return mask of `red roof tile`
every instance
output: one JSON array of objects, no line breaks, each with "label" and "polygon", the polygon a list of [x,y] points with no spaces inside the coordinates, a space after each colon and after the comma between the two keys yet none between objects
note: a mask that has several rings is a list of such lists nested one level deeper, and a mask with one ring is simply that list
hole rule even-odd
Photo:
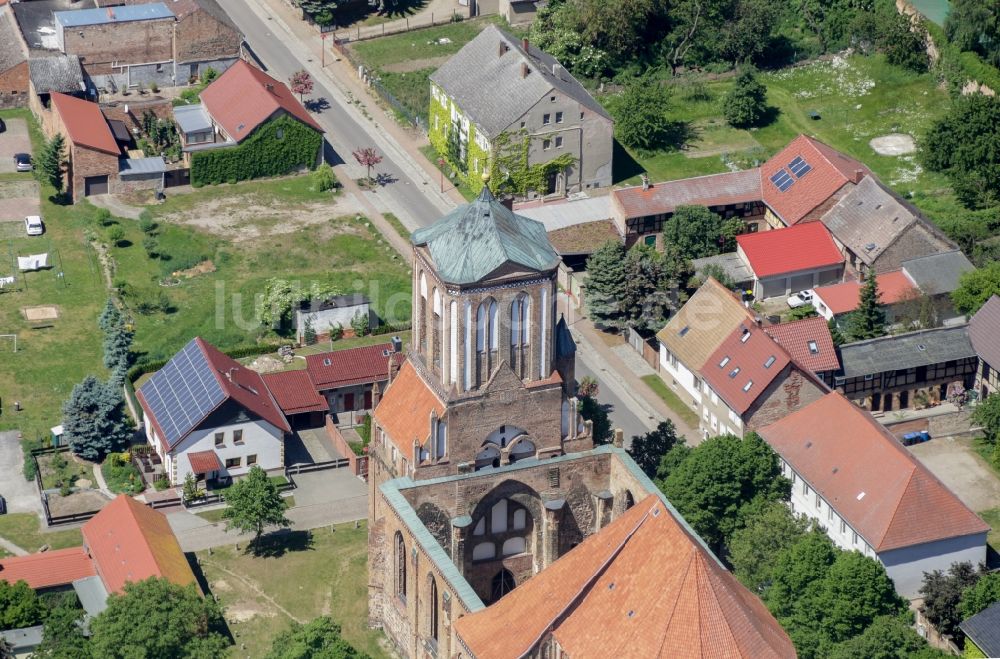
[{"label": "red roof tile", "polygon": [[840,370],[840,365],[827,322],[823,317],[813,317],[764,327],[765,332],[784,348],[794,360],[815,373]]},{"label": "red roof tile", "polygon": [[965,505],[918,461],[869,414],[838,393],[830,393],[819,400],[758,431],[779,455],[806,481],[878,552],[950,538],[985,533],[991,528]]},{"label": "red roof tile", "polygon": [[[815,293],[829,310],[834,315],[850,312],[856,309],[860,302],[860,294],[862,283],[854,281],[816,288]],[[895,304],[918,295],[919,291],[902,271],[895,271],[879,275],[876,279],[881,303],[889,305]]]},{"label": "red roof tile", "polygon": [[[859,182],[858,171],[863,176],[872,174],[865,165],[808,136],[800,135],[761,167],[761,183],[764,202],[788,225],[793,225],[808,217],[811,212],[833,196],[846,184]],[[788,170],[788,166],[796,157],[800,157],[812,168],[782,193],[770,179],[781,169]]]},{"label": "red roof tile", "polygon": [[82,527],[84,544],[96,564],[97,572],[109,593],[122,593],[125,582],[136,582],[151,577],[163,577],[178,585],[195,583],[195,577],[165,516],[161,513],[126,495],[120,495]]},{"label": "red roof tile", "polygon": [[756,327],[742,326],[733,331],[706,361],[700,372],[711,387],[731,408],[742,415],[790,362],[790,357],[784,349],[761,329]]},{"label": "red roof tile", "polygon": [[[392,353],[393,347],[391,343],[385,343],[316,354],[306,356],[307,370],[316,390],[320,391],[365,383],[372,383],[387,380],[388,376],[390,356],[385,351]],[[400,365],[404,358],[402,353],[395,353],[391,356]]]},{"label": "red roof tile", "polygon": [[309,412],[324,412],[329,410],[329,406],[324,396],[320,395],[306,370],[294,370],[263,374],[263,379],[275,400],[285,415]]},{"label": "red roof tile", "polygon": [[611,194],[615,203],[621,207],[626,218],[631,218],[673,212],[677,206],[692,205],[715,206],[758,201],[762,200],[760,171],[757,167],[753,169],[654,183],[645,191],[641,185],[613,190]]},{"label": "red roof tile", "polygon": [[789,638],[759,599],[748,591],[678,522],[657,495],[649,495],[614,521],[488,608],[456,620],[456,633],[477,659],[511,659],[531,653],[550,632],[566,654],[576,659],[619,657],[744,657],[748,658],[795,657],[795,650]]},{"label": "red roof tile", "polygon": [[843,263],[845,259],[838,249],[829,232],[823,224],[818,222],[812,222],[788,228],[737,235],[737,242],[747,263],[757,278],[761,279],[778,275],[811,270]]},{"label": "red roof tile", "polygon": [[33,589],[41,589],[68,585],[76,580],[96,575],[95,566],[82,546],[57,550],[16,557],[11,557],[0,560],[0,578],[12,583],[23,580]]},{"label": "red roof tile", "polygon": [[200,98],[211,116],[235,142],[240,142],[281,109],[319,132],[324,131],[284,84],[244,61],[240,60],[235,63],[201,93]]},{"label": "red roof tile", "polygon": [[217,380],[230,399],[234,400],[246,409],[256,414],[279,429],[290,432],[290,426],[269,391],[260,374],[244,366],[199,337],[195,339],[213,368]]},{"label": "red roof tile", "polygon": [[69,141],[76,145],[86,147],[114,155],[120,155],[120,150],[109,127],[105,118],[98,105],[81,99],[56,92],[52,92],[51,97],[52,103],[60,116],[68,134]]},{"label": "red roof tile", "polygon": [[407,360],[403,364],[395,379],[389,385],[374,411],[374,421],[384,431],[410,463],[414,463],[414,440],[421,444],[430,436],[430,418],[432,410],[440,417],[444,412],[444,405],[431,388],[417,372],[411,363]]},{"label": "red roof tile", "polygon": [[187,453],[191,468],[194,473],[200,475],[209,473],[215,471],[221,471],[223,468],[222,462],[214,450],[207,450],[203,451],[195,451]]}]

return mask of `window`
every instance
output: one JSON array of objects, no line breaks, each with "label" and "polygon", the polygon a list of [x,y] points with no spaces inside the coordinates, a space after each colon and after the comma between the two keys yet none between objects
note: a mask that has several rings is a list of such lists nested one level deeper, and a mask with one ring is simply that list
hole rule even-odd
[{"label": "window", "polygon": [[808,496],[809,492],[809,488],[807,482],[803,480],[802,485],[802,491],[803,495]]},{"label": "window", "polygon": [[396,568],[396,573],[395,584],[397,597],[403,601],[406,602],[406,553],[404,541],[401,533],[398,530],[395,535],[395,552],[394,561]]},{"label": "window", "polygon": [[491,602],[497,601],[509,592],[517,585],[512,573],[505,569],[503,569],[493,577],[492,582],[491,594],[492,594]]},{"label": "window", "polygon": [[859,537],[857,533],[858,532],[853,532],[852,536],[853,540],[853,544],[857,544],[858,542]]},{"label": "window", "polygon": [[822,499],[818,492],[815,496],[815,501],[816,507],[818,510],[822,510]]},{"label": "window", "polygon": [[243,429],[237,429],[233,431],[233,438],[234,444],[239,445],[243,444]]},{"label": "window", "polygon": [[581,111],[580,115],[580,119],[583,120],[585,115],[585,113]]},{"label": "window", "polygon": [[526,543],[524,537],[512,537],[504,541],[502,549],[502,556],[509,556],[524,553],[526,550]]},{"label": "window", "polygon": [[810,354],[818,354],[819,352],[818,346],[816,341],[809,340],[807,344]]},{"label": "window", "polygon": [[551,116],[548,112],[543,115],[543,122],[542,120],[543,125],[547,125],[551,123]]},{"label": "window", "polygon": [[772,355],[765,361],[764,366],[767,370],[768,369],[775,363],[776,359],[777,358],[773,355]]},{"label": "window", "polygon": [[730,360],[730,356],[726,356],[720,361],[719,366],[721,368],[725,367],[729,362]]},{"label": "window", "polygon": [[483,542],[474,546],[472,559],[473,561],[490,560],[496,557],[496,546],[491,542]]},{"label": "window", "polygon": [[214,437],[215,441],[215,447],[219,448],[224,446],[224,432],[217,432]]},{"label": "window", "polygon": [[563,123],[563,112],[556,112],[555,115],[555,121],[558,125],[559,124]]},{"label": "window", "polygon": [[525,121],[521,121],[520,124],[520,128],[525,128],[526,123]]},{"label": "window", "polygon": [[230,469],[237,468],[241,467],[242,463],[242,457],[237,457],[235,458],[226,458],[225,465],[226,469]]},{"label": "window", "polygon": [[283,140],[284,134],[284,132],[283,127],[278,127],[277,129],[276,127],[275,135],[277,140]]},{"label": "window", "polygon": [[842,519],[841,520],[840,526],[840,530],[841,534],[846,533],[846,521]]},{"label": "window", "polygon": [[255,454],[251,454],[247,456],[247,461],[246,463],[248,467],[252,466],[256,464],[257,464],[257,455]]},{"label": "window", "polygon": [[432,575],[428,575],[429,585],[429,635],[432,640],[438,641],[438,593],[435,579]]},{"label": "window", "polygon": [[163,68],[161,67],[163,66],[162,63],[157,63],[155,66],[156,73],[157,72],[162,72]]},{"label": "window", "polygon": [[555,139],[555,144],[556,148],[562,148],[563,144],[563,137],[559,136],[558,135]]},{"label": "window", "polygon": [[748,392],[751,388],[753,383],[752,379],[746,383],[742,389],[744,392]]},{"label": "window", "polygon": [[550,96],[550,102],[555,102],[556,100],[556,96]]},{"label": "window", "polygon": [[552,140],[546,139],[544,140],[543,141],[543,150],[549,150],[551,147],[551,141]]},{"label": "window", "polygon": [[829,521],[833,521],[834,517],[833,507],[828,506],[827,508],[828,514],[828,519]]}]

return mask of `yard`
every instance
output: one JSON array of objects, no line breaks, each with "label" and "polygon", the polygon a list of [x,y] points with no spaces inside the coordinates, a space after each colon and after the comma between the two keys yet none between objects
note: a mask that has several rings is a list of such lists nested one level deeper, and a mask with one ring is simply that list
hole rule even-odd
[{"label": "yard", "polygon": [[0,536],[24,549],[29,552],[34,552],[44,545],[48,545],[52,549],[62,549],[82,545],[82,536],[79,528],[55,531],[43,531],[41,521],[37,515],[29,513],[12,513],[0,516]]},{"label": "yard", "polygon": [[641,379],[648,385],[650,389],[660,397],[668,407],[682,419],[690,428],[697,428],[699,424],[699,420],[696,413],[688,406],[683,403],[666,385],[665,382],[657,375],[651,374],[642,376]]},{"label": "yard", "polygon": [[225,608],[225,615],[236,644],[232,656],[262,656],[270,650],[273,638],[295,620],[307,622],[321,615],[328,615],[341,625],[344,637],[358,649],[377,659],[391,656],[383,633],[367,629],[367,527],[363,524],[356,530],[352,524],[336,526],[335,533],[328,528],[286,534],[279,556],[255,557],[230,547],[217,548],[210,552],[198,552],[197,559],[211,592]]}]

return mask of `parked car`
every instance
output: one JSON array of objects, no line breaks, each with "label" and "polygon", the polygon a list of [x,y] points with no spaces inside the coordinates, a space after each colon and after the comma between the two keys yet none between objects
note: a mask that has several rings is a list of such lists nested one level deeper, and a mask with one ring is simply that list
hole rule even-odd
[{"label": "parked car", "polygon": [[813,304],[814,293],[812,289],[808,289],[795,294],[794,294],[787,299],[787,303],[789,307],[794,308]]},{"label": "parked car", "polygon": [[6,128],[6,126],[2,118],[0,118],[0,133],[5,132]]},{"label": "parked car", "polygon": [[30,154],[18,153],[14,155],[14,160],[16,171],[21,172],[29,172],[34,170]]},{"label": "parked car", "polygon": [[26,216],[24,221],[27,234],[33,236],[42,235],[44,232],[44,226],[42,220],[39,216]]}]

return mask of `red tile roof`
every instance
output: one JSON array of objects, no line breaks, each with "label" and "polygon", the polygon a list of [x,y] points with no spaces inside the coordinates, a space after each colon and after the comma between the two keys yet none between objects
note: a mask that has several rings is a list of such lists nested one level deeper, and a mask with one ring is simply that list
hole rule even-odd
[{"label": "red tile roof", "polygon": [[407,359],[403,364],[395,379],[389,385],[374,411],[374,421],[388,436],[412,465],[414,461],[414,440],[421,444],[430,436],[430,418],[432,410],[440,417],[445,412],[443,403]]},{"label": "red tile roof", "polygon": [[[860,302],[860,293],[863,283],[852,281],[833,285],[815,288],[815,293],[830,311],[834,315],[850,312],[856,309]],[[889,305],[897,303],[918,295],[919,291],[902,271],[895,271],[879,275],[876,279],[881,303]]]},{"label": "red tile roof", "polygon": [[97,566],[97,572],[109,593],[121,593],[126,582],[141,581],[150,577],[163,577],[178,585],[195,583],[195,577],[165,516],[161,513],[126,495],[120,495],[82,527],[84,544]]},{"label": "red tile roof", "polygon": [[219,383],[228,396],[246,409],[256,414],[279,429],[290,432],[290,427],[270,393],[260,374],[244,366],[199,337],[196,340],[213,369]]},{"label": "red tile roof", "polygon": [[51,97],[52,103],[60,116],[68,134],[68,140],[75,145],[89,148],[115,155],[120,155],[120,149],[98,105],[81,99],[56,92],[52,92]]},{"label": "red tile roof", "polygon": [[836,265],[844,262],[844,258],[838,249],[829,232],[823,224],[818,222],[812,222],[788,228],[737,235],[737,242],[747,263],[757,278],[761,279],[777,275],[811,270]]},{"label": "red tile roof", "polygon": [[742,415],[790,362],[790,357],[786,351],[760,328],[745,325],[734,330],[711,355],[700,371],[705,380],[730,408]]},{"label": "red tile roof", "polygon": [[192,471],[196,474],[206,474],[215,471],[221,471],[223,468],[222,461],[214,450],[206,450],[204,451],[195,451],[187,453]]},{"label": "red tile roof", "polygon": [[324,131],[291,92],[286,85],[240,59],[201,93],[200,98],[211,116],[234,141],[240,142],[280,110],[288,113],[319,132]]},{"label": "red tile roof", "polygon": [[[816,373],[840,370],[840,365],[827,322],[823,317],[812,317],[765,327],[765,332],[784,348],[796,362]],[[815,353],[809,344],[815,344]]]},{"label": "red tile roof", "polygon": [[869,414],[838,393],[830,393],[819,400],[758,431],[779,455],[806,481],[878,552],[956,537],[986,533],[990,528],[917,460]]},{"label": "red tile roof", "polygon": [[621,207],[626,218],[631,218],[673,212],[677,206],[692,205],[715,206],[758,201],[762,199],[760,172],[758,168],[747,170],[702,176],[684,179],[654,183],[645,191],[641,185],[613,190],[611,194],[615,203]]},{"label": "red tile roof", "polygon": [[[846,184],[859,182],[859,176],[872,175],[869,169],[860,162],[843,154],[811,137],[800,135],[761,167],[761,183],[764,203],[789,226],[807,218],[811,212],[830,198]],[[783,168],[788,170],[788,166],[796,157],[800,157],[812,168],[782,193],[770,179]]]},{"label": "red tile roof", "polygon": [[68,585],[76,580],[96,575],[95,566],[82,546],[72,548],[50,551],[22,556],[0,559],[0,579],[13,583],[23,580],[34,590]]},{"label": "red tile roof", "polygon": [[263,374],[263,379],[275,400],[285,415],[309,412],[324,412],[329,410],[329,406],[324,396],[320,395],[306,370],[294,370]]},{"label": "red tile roof", "polygon": [[511,659],[531,653],[550,632],[566,654],[576,659],[619,657],[743,657],[756,659],[797,656],[790,639],[758,598],[744,588],[673,516],[657,495],[649,495],[614,521],[488,608],[460,618],[455,623],[456,634],[477,659]]},{"label": "red tile roof", "polygon": [[[386,351],[392,352],[393,348],[391,342],[310,355],[306,357],[307,371],[318,392],[358,384],[380,382],[388,379],[390,356],[386,355]],[[395,353],[391,357],[400,365],[404,358],[403,353]]]}]

